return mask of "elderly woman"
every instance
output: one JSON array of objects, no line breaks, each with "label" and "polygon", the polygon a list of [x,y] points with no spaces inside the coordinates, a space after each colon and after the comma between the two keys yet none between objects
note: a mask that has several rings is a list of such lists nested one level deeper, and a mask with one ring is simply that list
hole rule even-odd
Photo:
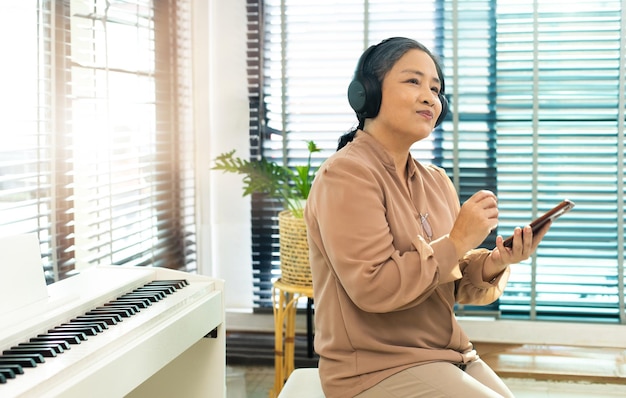
[{"label": "elderly woman", "polygon": [[509,277],[509,265],[528,259],[548,230],[549,224],[533,236],[531,227],[515,228],[512,248],[504,247],[502,237],[498,236],[494,250],[476,249],[498,224],[497,197],[487,190],[477,192],[461,206],[453,184],[441,168],[418,163],[410,154],[411,145],[427,137],[443,119],[447,111],[442,70],[435,57],[421,43],[405,38],[391,38],[367,49],[358,62],[354,79],[348,90],[349,101],[356,113],[359,126],[340,138],[338,151],[325,161],[317,174],[304,212],[308,229],[315,304],[315,348],[320,357],[318,368],[326,397],[512,397],[512,393],[490,367],[480,359],[468,337],[458,324],[453,310],[455,303],[484,305],[495,301],[502,293]]}]

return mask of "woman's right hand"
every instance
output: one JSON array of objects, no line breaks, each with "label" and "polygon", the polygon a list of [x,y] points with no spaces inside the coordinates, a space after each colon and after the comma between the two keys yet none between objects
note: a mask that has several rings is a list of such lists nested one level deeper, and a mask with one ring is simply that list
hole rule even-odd
[{"label": "woman's right hand", "polygon": [[458,258],[463,257],[467,251],[475,248],[482,243],[492,230],[496,228],[498,224],[498,218],[497,197],[493,192],[486,190],[481,190],[470,197],[462,206],[455,222],[449,236],[456,248]]}]

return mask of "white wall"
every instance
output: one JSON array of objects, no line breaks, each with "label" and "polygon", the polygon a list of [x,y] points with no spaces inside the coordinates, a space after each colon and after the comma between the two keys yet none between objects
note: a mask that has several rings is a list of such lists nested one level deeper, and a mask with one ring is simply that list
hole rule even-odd
[{"label": "white wall", "polygon": [[225,280],[225,304],[227,308],[249,310],[252,306],[252,290],[250,200],[242,197],[241,176],[212,171],[213,159],[220,153],[234,149],[243,156],[249,154],[249,113],[247,91],[246,52],[246,9],[244,0],[193,0],[194,36],[194,89],[197,171],[199,193],[197,199],[199,273]]}]

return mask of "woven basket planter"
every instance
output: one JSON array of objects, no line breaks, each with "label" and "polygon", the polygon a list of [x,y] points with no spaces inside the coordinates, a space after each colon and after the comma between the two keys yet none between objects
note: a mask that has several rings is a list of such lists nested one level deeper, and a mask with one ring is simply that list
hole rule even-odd
[{"label": "woven basket planter", "polygon": [[279,213],[279,232],[281,277],[283,282],[299,286],[312,287],[312,278],[309,260],[309,250],[308,246],[306,225],[304,219],[294,217],[289,210],[284,210]]}]

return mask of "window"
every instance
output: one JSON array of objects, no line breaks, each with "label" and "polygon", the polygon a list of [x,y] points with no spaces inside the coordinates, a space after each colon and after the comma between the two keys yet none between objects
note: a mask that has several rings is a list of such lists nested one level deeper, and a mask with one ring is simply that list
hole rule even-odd
[{"label": "window", "polygon": [[498,191],[503,214],[501,229],[509,231],[524,220],[544,212],[561,198],[567,197],[576,202],[575,210],[554,224],[532,261],[516,267],[501,305],[503,313],[516,316],[529,314],[533,318],[591,318],[598,321],[624,322],[624,199],[624,62],[623,1],[584,2],[544,1],[522,6],[509,2],[498,2],[498,37],[495,62],[497,66],[497,111]]},{"label": "window", "polygon": [[94,264],[114,264],[163,266],[191,271],[195,269],[194,185],[190,95],[190,7],[187,1],[129,1],[73,0],[63,1],[14,2],[4,6],[0,18],[6,53],[15,54],[11,62],[3,62],[0,78],[4,89],[0,95],[3,111],[3,145],[0,153],[0,234],[38,233],[46,278],[49,284]]},{"label": "window", "polygon": [[[306,154],[304,140],[314,139],[323,149],[316,160],[320,162],[335,150],[338,137],[356,122],[345,93],[361,51],[389,36],[409,36],[422,42],[442,58],[451,113],[439,129],[413,149],[415,158],[443,166],[457,187],[461,202],[479,189],[490,189],[498,193],[500,212],[499,234],[508,236],[515,226],[521,226],[567,197],[577,203],[574,210],[556,222],[533,258],[514,267],[508,288],[495,307],[501,317],[626,323],[624,308],[624,207],[625,49],[626,33],[622,31],[625,10],[620,0],[594,2],[554,0],[522,2],[509,0],[456,1],[436,0],[426,2],[369,0],[320,1],[313,4],[284,0],[266,0],[258,10],[258,38],[249,45],[258,47],[258,86],[249,86],[257,103],[251,138],[258,154],[293,165],[301,163]],[[279,275],[278,241],[275,223],[277,205],[260,198],[253,199],[253,263],[258,307],[269,306],[271,280]],[[485,240],[485,247],[493,247],[494,235]]]}]

